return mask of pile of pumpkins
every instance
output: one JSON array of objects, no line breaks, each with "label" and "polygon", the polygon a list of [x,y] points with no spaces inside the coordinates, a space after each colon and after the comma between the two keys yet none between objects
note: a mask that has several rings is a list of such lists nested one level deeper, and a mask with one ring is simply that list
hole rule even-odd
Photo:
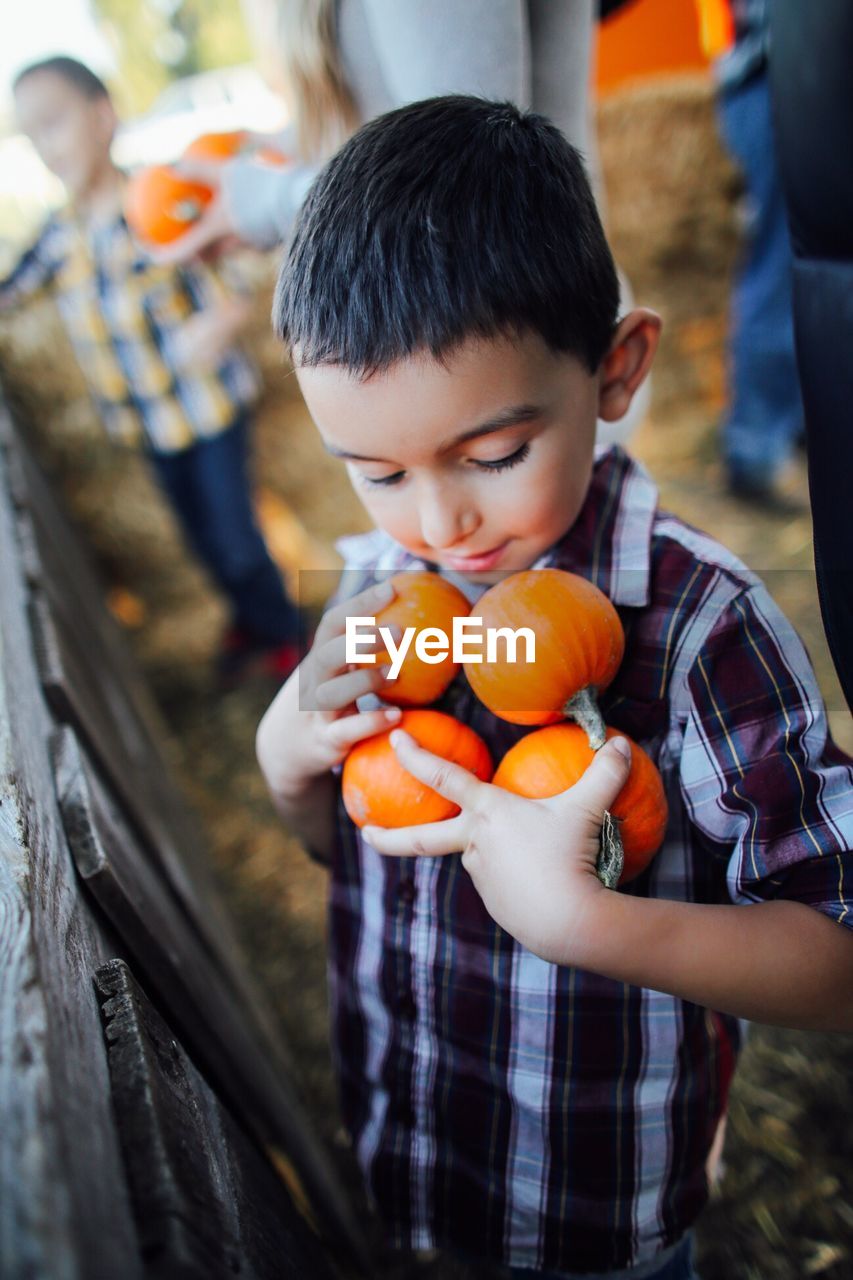
[{"label": "pile of pumpkins", "polygon": [[[142,243],[150,247],[164,246],[178,239],[187,232],[200,217],[215,195],[215,187],[188,177],[168,165],[154,165],[140,170],[129,179],[125,193],[124,212],[129,227]],[[204,134],[194,140],[182,153],[181,160],[214,163],[222,163],[246,152],[255,162],[271,167],[282,167],[288,162],[286,156],[275,148],[255,145],[251,134],[242,129],[224,132]]]},{"label": "pile of pumpkins", "polygon": [[[476,696],[493,714],[511,723],[536,727],[510,748],[494,771],[488,748],[474,731],[451,716],[425,707],[440,697],[459,671],[449,655],[438,664],[424,664],[410,648],[397,678],[382,690],[381,699],[404,710],[395,727],[356,744],[344,761],[341,792],[347,812],[357,826],[399,827],[443,820],[458,813],[458,807],[409,774],[398,762],[389,740],[394,728],[404,728],[422,747],[513,793],[538,800],[559,794],[577,782],[608,737],[621,736],[631,743],[630,777],[611,808],[625,854],[619,883],[633,879],[646,867],[662,843],[667,821],[667,805],[660,773],[645,751],[625,735],[605,726],[595,696],[612,682],[624,656],[625,636],[615,607],[593,583],[559,568],[516,572],[488,589],[478,600],[476,611],[486,634],[490,628],[530,628],[535,636],[535,661],[509,660],[506,648],[493,661],[465,662],[465,673]],[[470,616],[472,606],[454,585],[435,573],[408,571],[391,577],[396,596],[376,616],[376,626],[435,627],[450,635],[454,617]]]}]

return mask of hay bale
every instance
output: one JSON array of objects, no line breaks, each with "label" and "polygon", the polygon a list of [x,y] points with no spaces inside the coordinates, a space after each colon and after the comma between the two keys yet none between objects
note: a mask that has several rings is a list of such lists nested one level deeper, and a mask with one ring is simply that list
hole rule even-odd
[{"label": "hay bale", "polygon": [[598,112],[599,141],[606,192],[608,232],[618,260],[627,270],[638,295],[654,304],[661,298],[695,316],[724,310],[738,241],[736,208],[742,182],[718,140],[712,88],[705,79],[679,77],[627,88],[602,100]]}]

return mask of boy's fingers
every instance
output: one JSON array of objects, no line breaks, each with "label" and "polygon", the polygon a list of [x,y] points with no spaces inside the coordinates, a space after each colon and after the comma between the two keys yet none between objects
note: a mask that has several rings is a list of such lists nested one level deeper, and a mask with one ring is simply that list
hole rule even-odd
[{"label": "boy's fingers", "polygon": [[390,740],[399,761],[407,771],[444,797],[459,805],[463,809],[474,804],[480,789],[484,784],[467,770],[432,753],[419,746],[409,733],[398,729],[392,733]]},{"label": "boy's fingers", "polygon": [[398,707],[387,707],[368,712],[358,713],[335,720],[328,727],[328,738],[335,750],[347,751],[357,743],[376,734],[386,731],[398,721],[402,713]]},{"label": "boy's fingers", "polygon": [[395,590],[389,580],[373,585],[358,594],[339,603],[324,614],[317,628],[317,637],[324,642],[339,634],[345,633],[347,617],[372,616],[394,598]]},{"label": "boy's fingers", "polygon": [[152,259],[164,265],[181,265],[197,257],[220,237],[222,233],[214,226],[209,226],[203,217],[197,224],[173,241],[163,246],[149,249],[149,253]]},{"label": "boy's fingers", "polygon": [[366,826],[362,833],[366,841],[381,854],[400,857],[427,856],[440,856],[459,852],[465,848],[468,842],[468,819],[463,812],[454,817],[442,821],[396,829]]},{"label": "boy's fingers", "polygon": [[[314,663],[318,676],[318,682],[344,672],[348,666],[346,655],[346,636],[341,633],[315,647]],[[370,669],[378,664],[366,662],[365,656],[370,654],[378,656],[384,654],[384,643],[376,632],[372,638],[367,637],[361,641],[359,647],[364,667]],[[389,661],[386,654],[381,661]],[[399,632],[399,628],[392,628],[392,631]]]},{"label": "boy's fingers", "polygon": [[562,794],[566,797],[571,796],[572,805],[581,804],[600,820],[605,810],[609,810],[627,781],[631,767],[630,746],[624,738],[616,738],[608,741],[595,755],[587,770],[575,785]]},{"label": "boy's fingers", "polygon": [[317,709],[324,712],[337,712],[351,705],[358,698],[370,693],[376,693],[385,682],[384,667],[372,666],[337,676],[318,685],[314,691],[314,708],[306,698],[306,709]]}]

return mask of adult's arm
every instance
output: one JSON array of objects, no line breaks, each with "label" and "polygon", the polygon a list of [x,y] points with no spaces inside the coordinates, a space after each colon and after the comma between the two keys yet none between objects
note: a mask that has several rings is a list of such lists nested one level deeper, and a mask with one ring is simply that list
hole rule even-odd
[{"label": "adult's arm", "polygon": [[849,509],[853,464],[853,362],[849,359],[853,338],[853,167],[848,160],[853,132],[853,80],[850,73],[850,51],[853,46],[853,8],[848,0],[826,0],[806,5],[800,0],[775,0],[769,7],[771,27],[770,75],[780,168],[792,235],[795,339],[807,429],[807,449],[818,591],[825,630],[846,700],[853,711],[853,529]]},{"label": "adult's arm", "polygon": [[[465,0],[405,0],[340,0],[338,26],[342,66],[362,121],[419,99],[457,92],[511,100],[544,112],[560,126],[572,142],[585,151],[588,137],[587,114],[589,67],[595,0]],[[226,165],[222,184],[225,204],[238,235],[248,242],[264,249],[284,239],[317,168],[307,163],[287,170],[265,169],[244,159]]]}]

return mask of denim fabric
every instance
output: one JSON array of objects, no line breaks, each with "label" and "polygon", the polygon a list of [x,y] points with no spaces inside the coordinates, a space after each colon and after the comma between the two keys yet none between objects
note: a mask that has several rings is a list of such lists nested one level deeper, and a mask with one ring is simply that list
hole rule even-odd
[{"label": "denim fabric", "polygon": [[247,469],[247,421],[243,417],[223,433],[175,454],[151,454],[151,460],[157,477],[173,507],[189,542],[230,601],[234,624],[255,643],[273,646],[298,639],[298,613],[286,594],[279,571],[271,559],[253,513]]},{"label": "denim fabric", "polygon": [[794,442],[803,429],[803,414],[795,356],[792,311],[792,257],[784,202],[775,157],[767,74],[761,74],[738,88],[721,94],[718,101],[722,137],[745,176],[750,218],[742,262],[733,289],[729,349],[730,371],[730,406],[723,427],[723,451],[730,475],[761,484],[769,483],[791,454]]},{"label": "denim fabric", "polygon": [[673,1250],[667,1250],[660,1265],[649,1270],[649,1264],[643,1264],[637,1267],[604,1273],[584,1274],[572,1273],[545,1272],[524,1268],[511,1268],[509,1274],[513,1280],[700,1280],[693,1264],[693,1235],[689,1232]]}]

